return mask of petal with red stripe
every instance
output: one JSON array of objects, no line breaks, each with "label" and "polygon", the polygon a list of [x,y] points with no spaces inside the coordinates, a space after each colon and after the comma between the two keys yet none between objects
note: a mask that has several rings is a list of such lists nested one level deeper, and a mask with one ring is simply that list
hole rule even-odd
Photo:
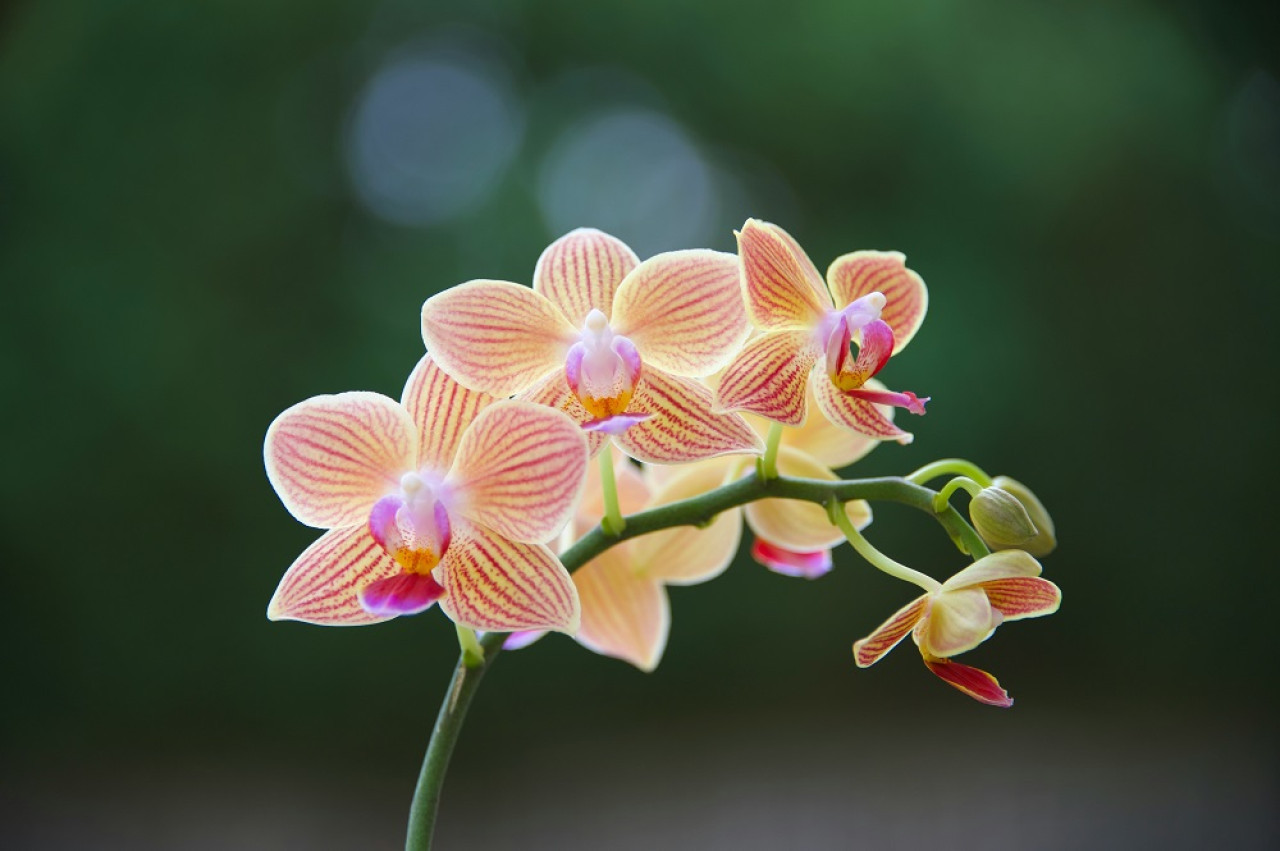
[{"label": "petal with red stripe", "polygon": [[913,439],[912,435],[896,426],[880,405],[872,401],[845,393],[836,388],[824,372],[815,372],[811,383],[817,405],[828,419],[835,424],[879,440],[894,440],[902,444],[909,444]]},{"label": "petal with red stripe", "polygon": [[447,509],[519,542],[538,543],[552,539],[571,518],[581,496],[588,459],[587,441],[581,429],[568,416],[551,408],[524,401],[502,401],[485,408],[462,437],[454,464],[445,483]]},{"label": "petal with red stripe", "polygon": [[647,368],[637,385],[629,411],[654,414],[612,438],[618,447],[632,457],[643,462],[664,464],[683,463],[726,454],[763,452],[763,443],[741,416],[731,413],[712,413],[713,398],[710,391],[696,380],[672,375],[655,368]]},{"label": "petal with red stripe", "polygon": [[402,403],[416,424],[420,437],[418,465],[443,473],[450,467],[463,433],[484,408],[496,401],[495,397],[463,387],[440,368],[428,353],[420,360],[408,379],[402,394]]},{"label": "petal with red stripe", "polygon": [[371,613],[361,605],[358,594],[365,586],[402,574],[402,569],[373,538],[365,524],[328,531],[314,542],[294,561],[281,580],[268,606],[267,616],[271,620],[296,620],[320,625],[343,626],[365,625],[384,621],[396,615]]},{"label": "petal with red stripe", "polygon": [[831,297],[810,272],[812,264],[802,253],[798,257],[794,249],[796,242],[774,225],[749,218],[737,236],[745,306],[751,322],[761,330],[789,330],[814,328],[833,307]]},{"label": "petal with red stripe", "polygon": [[903,607],[869,635],[853,644],[853,651],[856,664],[860,667],[868,667],[873,664],[901,641],[923,618],[929,601],[928,595],[922,595]]},{"label": "petal with red stripe", "polygon": [[578,331],[548,299],[528,288],[509,282],[478,280],[458,285],[427,299],[422,308],[422,334],[428,350],[441,368],[465,386],[500,397],[506,397],[526,389],[556,367],[563,368],[568,349],[577,338]]},{"label": "petal with red stripe", "polygon": [[1041,564],[1025,552],[1020,550],[1002,550],[988,555],[974,562],[945,581],[941,590],[954,590],[1002,579],[1021,577],[1035,577],[1040,575],[1042,571]]},{"label": "petal with red stripe", "polygon": [[538,628],[573,634],[579,626],[580,611],[578,594],[567,572],[546,546],[514,542],[482,527],[467,524],[456,530],[452,542],[434,574],[447,591],[438,603],[449,617],[460,625],[480,630],[505,632]]},{"label": "petal with red stripe", "polygon": [[352,392],[314,397],[297,404],[280,414],[267,430],[263,455],[269,479],[288,511],[302,523],[319,528],[333,528],[363,523],[377,500],[398,488],[400,476],[416,467],[418,433],[408,413],[396,401],[376,393]]},{"label": "petal with red stripe", "polygon": [[838,257],[828,269],[827,278],[838,309],[842,308],[855,300],[872,292],[880,292],[887,299],[879,317],[892,328],[895,342],[894,353],[904,349],[919,328],[927,312],[928,300],[927,288],[919,275],[905,266],[905,256],[898,252],[858,251]]},{"label": "petal with red stripe", "polygon": [[737,258],[730,254],[706,250],[664,252],[643,262],[624,280],[615,298],[611,328],[632,341],[645,363],[678,375],[701,378],[722,368],[741,347],[750,330],[741,291]]},{"label": "petal with red stripe", "polygon": [[555,304],[574,327],[580,327],[591,309],[598,309],[610,317],[615,293],[623,280],[639,263],[637,256],[626,244],[614,237],[595,229],[581,228],[562,236],[545,249],[535,267],[533,289]]},{"label": "petal with red stripe", "polygon": [[749,341],[729,365],[721,376],[716,395],[717,410],[744,411],[787,425],[802,425],[806,416],[806,382],[820,351],[809,331],[784,331],[764,334]]},{"label": "petal with red stripe", "polygon": [[[569,387],[564,370],[560,369],[550,373],[516,398],[560,410],[581,426],[591,421],[594,417],[582,404]],[[589,453],[593,457],[604,446],[608,443],[608,434],[601,431],[584,431],[588,444]]]},{"label": "petal with red stripe", "polygon": [[992,675],[982,670],[945,659],[933,659],[925,658],[925,663],[929,670],[943,680],[967,695],[985,704],[1006,708],[1012,706],[1013,701]]},{"label": "petal with red stripe", "polygon": [[1048,615],[1057,611],[1061,602],[1061,590],[1053,583],[1038,577],[1017,577],[983,583],[979,586],[986,594],[992,606],[1001,612],[1005,620],[1011,620]]}]

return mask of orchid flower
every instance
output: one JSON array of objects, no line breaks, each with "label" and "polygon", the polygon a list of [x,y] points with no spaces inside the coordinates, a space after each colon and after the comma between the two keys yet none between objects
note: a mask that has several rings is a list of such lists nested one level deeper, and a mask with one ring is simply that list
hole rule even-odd
[{"label": "orchid flower", "polygon": [[[899,406],[922,416],[928,398],[866,386],[869,379],[880,371],[891,356],[906,347],[920,325],[927,310],[927,290],[920,276],[905,267],[905,256],[896,252],[860,251],[838,257],[829,267],[825,283],[800,245],[778,226],[749,218],[738,235],[743,291],[750,320],[762,333],[747,343],[726,369],[717,394],[715,410],[750,412],[780,424],[796,426],[804,422],[810,390],[823,412],[833,423],[875,438],[910,442],[912,435],[893,424],[876,405]],[[851,342],[859,344],[856,358],[851,354]]]},{"label": "orchid flower", "polygon": [[311,398],[284,411],[268,429],[264,453],[268,477],[287,509],[303,524],[328,530],[289,567],[269,604],[268,617],[329,625],[361,625],[422,611],[435,603],[460,626],[488,630],[543,628],[573,633],[579,626],[579,597],[564,567],[543,543],[554,537],[571,517],[580,495],[587,461],[586,441],[580,429],[562,413],[529,402],[501,401],[458,385],[425,356],[410,375],[400,403],[376,393],[352,392]]},{"label": "orchid flower", "polygon": [[[592,651],[624,660],[647,673],[657,667],[665,648],[670,626],[670,606],[665,586],[698,584],[717,577],[728,567],[737,551],[741,533],[741,518],[737,511],[723,512],[706,528],[679,527],[625,541],[610,548],[571,574],[582,603],[582,621],[575,640]],[[672,472],[660,484],[653,482],[626,458],[614,453],[612,459],[619,503],[623,512],[629,514],[698,495],[723,484],[723,458],[664,470]],[[573,523],[565,529],[563,545],[567,546],[596,526],[603,511],[603,488],[597,466],[589,469],[583,499]],[[504,643],[505,649],[523,648],[542,635],[541,631],[512,634]]]},{"label": "orchid flower", "polygon": [[642,263],[624,243],[595,229],[576,229],[544,250],[535,268],[533,289],[507,282],[476,279],[429,298],[422,308],[423,339],[442,369],[468,387],[500,397],[514,395],[563,410],[588,432],[593,455],[610,439],[629,456],[651,463],[680,463],[730,453],[759,453],[762,443],[738,414],[712,413],[712,393],[696,379],[721,369],[740,347],[749,330],[739,288],[737,260],[732,255],[706,250],[675,251],[657,255]]},{"label": "orchid flower", "polygon": [[1041,565],[1024,551],[1006,550],[983,557],[898,611],[875,631],[852,646],[857,666],[865,668],[875,663],[910,632],[929,670],[952,686],[986,704],[1007,707],[1013,702],[990,673],[952,661],[952,657],[972,649],[987,639],[1002,622],[1051,614],[1058,609],[1062,595],[1056,585],[1039,577]]}]

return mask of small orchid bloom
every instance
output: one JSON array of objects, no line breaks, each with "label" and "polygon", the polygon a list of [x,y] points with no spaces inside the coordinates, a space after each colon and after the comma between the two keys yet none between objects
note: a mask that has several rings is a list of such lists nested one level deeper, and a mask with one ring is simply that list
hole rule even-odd
[{"label": "small orchid bloom", "polygon": [[[886,418],[877,405],[899,406],[922,416],[928,398],[868,386],[868,381],[884,367],[891,355],[904,349],[920,326],[927,309],[927,290],[920,276],[905,267],[905,256],[896,252],[860,251],[844,255],[831,264],[825,282],[799,244],[778,226],[749,219],[738,235],[743,291],[750,320],[762,333],[748,343],[727,368],[720,383],[715,410],[746,411],[785,425],[799,425],[806,420],[806,404],[811,390],[824,414],[835,424],[875,438],[910,442],[912,436]],[[855,341],[859,347],[855,358],[850,347]]]},{"label": "small orchid bloom", "polygon": [[876,630],[852,646],[857,666],[865,668],[875,663],[910,632],[929,670],[962,692],[986,704],[1007,707],[1013,703],[995,677],[982,670],[954,662],[951,658],[979,645],[1004,621],[1047,615],[1057,611],[1062,595],[1056,585],[1039,577],[1041,565],[1024,551],[1006,550],[983,557],[932,590],[902,608]]},{"label": "small orchid bloom", "polygon": [[[735,510],[722,513],[707,528],[677,527],[625,541],[609,549],[572,573],[582,604],[582,622],[575,640],[593,652],[621,659],[646,672],[656,668],[665,649],[670,627],[670,606],[666,585],[690,585],[708,581],[723,573],[735,556],[741,536],[741,517]],[[613,458],[619,503],[622,512],[629,514],[698,495],[723,484],[723,458],[665,470],[672,472],[659,484],[650,481],[629,461],[617,455]],[[583,500],[574,522],[566,529],[564,537],[576,539],[596,526],[604,508],[598,468],[594,466],[588,472]],[[504,644],[505,649],[524,647],[540,636],[534,633],[515,633]]]},{"label": "small orchid bloom", "polygon": [[500,397],[513,395],[563,410],[588,432],[592,454],[611,441],[635,459],[653,463],[680,463],[729,453],[759,453],[763,445],[738,414],[713,413],[711,392],[697,380],[725,366],[750,331],[738,284],[738,263],[732,255],[706,250],[675,251],[657,255],[641,263],[626,244],[597,230],[578,229],[557,240],[544,251],[535,268],[533,289],[507,282],[476,279],[427,299],[422,312],[423,339],[442,369],[468,387]]},{"label": "small orchid bloom", "polygon": [[580,429],[562,413],[524,401],[499,401],[456,384],[426,356],[419,362],[407,383],[400,403],[376,393],[354,392],[311,398],[283,412],[268,429],[264,453],[268,477],[290,513],[303,524],[327,530],[287,570],[268,607],[268,617],[329,625],[361,625],[422,611],[436,603],[459,625],[482,630],[549,629],[572,633],[578,628],[579,598],[567,572],[543,542],[552,539],[571,517],[580,495],[587,462],[586,441]]}]

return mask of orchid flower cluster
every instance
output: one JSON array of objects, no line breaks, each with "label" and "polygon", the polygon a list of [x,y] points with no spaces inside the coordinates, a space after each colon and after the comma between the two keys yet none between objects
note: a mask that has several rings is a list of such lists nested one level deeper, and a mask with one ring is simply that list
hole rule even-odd
[{"label": "orchid flower cluster", "polygon": [[[747,524],[753,559],[776,573],[813,580],[833,569],[833,549],[846,542],[870,564],[924,591],[852,647],[856,666],[870,666],[910,633],[929,671],[982,703],[1006,707],[1012,702],[992,675],[952,660],[986,640],[1003,621],[1052,613],[1061,599],[1036,560],[1055,547],[1053,521],[1030,489],[958,459],[935,462],[901,479],[843,479],[837,474],[883,442],[910,443],[897,411],[923,416],[930,398],[888,388],[876,378],[913,339],[927,312],[927,288],[899,252],[857,251],[835,259],[824,278],[795,239],[778,226],[749,219],[737,234],[738,252],[676,250],[641,260],[623,242],[598,230],[578,229],[551,243],[534,267],[532,285],[473,279],[427,299],[420,318],[427,352],[410,374],[399,401],[369,391],[314,397],[283,412],[268,429],[264,455],[269,479],[290,513],[304,524],[326,530],[287,570],[268,607],[268,617],[329,625],[365,625],[437,607],[455,623],[463,650],[454,692],[500,650],[524,646],[549,631],[567,633],[583,646],[649,671],[660,663],[672,618],[665,586],[708,582],[730,566]],[[908,503],[933,514],[971,563],[943,582],[890,559],[864,538],[876,498]],[[949,502],[958,489],[969,493],[968,521]],[[924,485],[945,475],[952,478],[937,492]]]}]

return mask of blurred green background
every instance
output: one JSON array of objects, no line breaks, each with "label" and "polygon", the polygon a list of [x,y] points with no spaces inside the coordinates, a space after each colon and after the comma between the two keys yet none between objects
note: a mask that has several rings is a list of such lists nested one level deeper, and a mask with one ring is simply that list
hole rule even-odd
[{"label": "blurred green background", "polygon": [[[479,695],[444,794],[442,848],[1123,848],[1276,847],[1280,839],[1273,635],[1278,594],[1269,493],[1275,470],[1277,261],[1280,257],[1280,32],[1275,4],[922,2],[436,2],[323,0],[311,3],[18,3],[0,16],[0,377],[3,381],[3,697],[0,701],[0,845],[9,848],[381,848],[398,844],[419,761],[456,652],[451,625],[438,614],[344,631],[265,621],[265,605],[285,567],[315,535],[284,512],[261,470],[261,436],[276,413],[310,395],[362,388],[396,395],[422,350],[417,313],[427,295],[476,276],[528,282],[541,247],[573,226],[601,226],[647,254],[695,245],[733,251],[732,229],[754,215],[788,227],[821,266],[854,248],[902,249],[930,286],[931,312],[915,344],[883,374],[888,383],[934,397],[912,447],[883,446],[855,468],[862,475],[897,474],[954,454],[1029,483],[1053,511],[1062,545],[1045,566],[1066,597],[1059,615],[1005,628],[966,660],[995,672],[1018,702],[1008,713],[978,706],[930,677],[909,649],[857,672],[848,649],[911,594],[840,550],[835,573],[814,584],[775,576],[743,559],[713,584],[673,591],[673,634],[662,666],[649,676],[555,638],[499,662]],[[928,518],[885,507],[871,538],[897,558],[944,577],[961,565]]]}]

